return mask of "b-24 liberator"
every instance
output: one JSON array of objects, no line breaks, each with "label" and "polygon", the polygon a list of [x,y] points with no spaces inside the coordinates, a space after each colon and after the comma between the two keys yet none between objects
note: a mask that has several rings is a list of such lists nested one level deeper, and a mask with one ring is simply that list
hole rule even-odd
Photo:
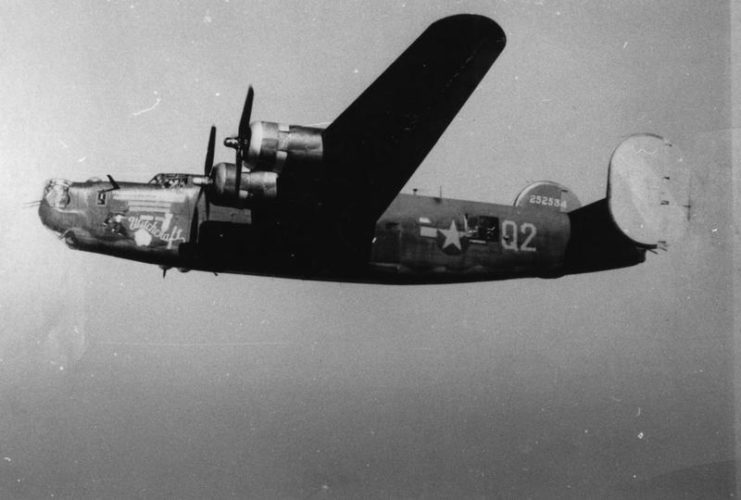
[{"label": "b-24 liberator", "polygon": [[46,184],[38,212],[44,225],[58,233],[70,247],[182,270],[263,275],[293,278],[374,283],[436,283],[558,276],[632,266],[645,260],[647,251],[667,248],[687,224],[689,207],[681,165],[670,160],[670,143],[652,134],[630,136],[617,147],[610,161],[607,197],[584,206],[568,188],[550,181],[537,182],[523,189],[511,206],[399,193],[504,49],[507,38],[497,22],[478,15],[458,15],[436,21],[342,113],[325,128],[250,121],[254,92],[249,88],[236,137],[225,138],[224,145],[236,149],[236,163],[214,163],[216,129],[211,128],[203,173],[158,173],[147,183],[117,181],[110,176],[76,183],[54,178]]}]

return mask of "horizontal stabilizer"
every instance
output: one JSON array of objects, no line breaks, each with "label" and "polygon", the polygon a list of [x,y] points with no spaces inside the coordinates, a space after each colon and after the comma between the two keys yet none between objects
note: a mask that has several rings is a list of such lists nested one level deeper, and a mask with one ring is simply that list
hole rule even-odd
[{"label": "horizontal stabilizer", "polygon": [[618,228],[629,238],[639,245],[649,248],[667,248],[669,244],[680,238],[686,229],[689,219],[689,175],[688,170],[677,150],[664,138],[649,134],[630,136],[616,148],[610,161],[607,196],[611,215]]},{"label": "horizontal stabilizer", "polygon": [[576,196],[567,187],[551,181],[538,181],[524,188],[516,198],[514,202],[514,206],[520,208],[540,208],[549,209],[558,212],[568,212],[579,208],[581,204]]}]

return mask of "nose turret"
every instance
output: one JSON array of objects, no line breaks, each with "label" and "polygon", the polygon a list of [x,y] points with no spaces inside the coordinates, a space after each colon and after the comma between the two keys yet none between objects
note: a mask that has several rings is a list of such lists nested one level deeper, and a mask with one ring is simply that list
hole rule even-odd
[{"label": "nose turret", "polygon": [[69,207],[71,199],[70,196],[70,187],[72,183],[63,179],[51,179],[45,185],[41,201],[39,205],[39,216],[43,224],[48,228],[58,233],[62,233],[67,229],[64,216],[63,211]]},{"label": "nose turret", "polygon": [[38,211],[42,224],[64,238],[66,243],[71,247],[78,248],[78,241],[80,236],[88,234],[88,226],[81,198],[84,198],[84,190],[69,181],[62,179],[51,179],[45,185]]}]

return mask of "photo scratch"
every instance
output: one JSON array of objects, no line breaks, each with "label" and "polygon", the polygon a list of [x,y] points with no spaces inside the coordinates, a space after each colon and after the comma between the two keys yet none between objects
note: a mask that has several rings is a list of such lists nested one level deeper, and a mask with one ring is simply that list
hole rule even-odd
[{"label": "photo scratch", "polygon": [[161,100],[162,99],[158,96],[157,96],[154,104],[151,106],[147,108],[132,113],[132,116],[138,116],[145,113],[153,110],[160,104]]}]

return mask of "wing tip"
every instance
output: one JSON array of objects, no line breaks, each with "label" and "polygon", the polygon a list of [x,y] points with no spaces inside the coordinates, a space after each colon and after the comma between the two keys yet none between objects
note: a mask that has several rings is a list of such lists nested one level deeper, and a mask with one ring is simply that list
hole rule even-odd
[{"label": "wing tip", "polygon": [[435,29],[450,30],[454,32],[460,32],[457,30],[462,30],[462,32],[471,32],[482,35],[491,40],[499,40],[503,47],[506,43],[506,34],[499,24],[494,20],[488,17],[479,14],[461,13],[442,18],[430,25],[430,29]]}]

